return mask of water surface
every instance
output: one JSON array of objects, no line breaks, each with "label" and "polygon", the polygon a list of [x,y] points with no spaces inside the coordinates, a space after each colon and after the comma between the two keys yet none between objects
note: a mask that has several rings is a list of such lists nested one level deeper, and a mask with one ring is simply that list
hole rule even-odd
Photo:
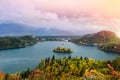
[{"label": "water surface", "polygon": [[[114,59],[115,56],[120,56],[119,54],[111,53],[102,51],[96,48],[98,47],[94,46],[83,46],[77,45],[73,43],[69,42],[57,41],[47,41],[45,42],[41,42],[33,46],[30,46],[25,48],[17,49],[5,50],[1,50],[0,53],[0,71],[6,72],[9,73],[13,73],[21,71],[26,70],[28,67],[33,69],[34,68],[39,64],[40,60],[45,58],[48,57],[52,57],[52,55],[55,55],[56,58],[62,58],[66,56],[67,57],[71,55],[73,57],[77,57],[75,56],[81,57],[79,56],[87,57],[99,60],[103,60]],[[52,52],[52,50],[56,47],[61,46],[63,43],[65,46],[66,47],[71,47],[74,52],[71,54],[60,54]]]}]

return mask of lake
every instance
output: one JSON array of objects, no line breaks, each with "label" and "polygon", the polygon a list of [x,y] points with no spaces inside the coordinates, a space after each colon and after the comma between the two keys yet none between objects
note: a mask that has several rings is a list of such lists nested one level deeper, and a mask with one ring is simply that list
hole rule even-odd
[{"label": "lake", "polygon": [[[116,55],[117,56],[120,56],[120,54],[111,53],[109,52],[105,52],[100,50],[95,46],[83,46],[77,45],[71,42],[55,41],[48,41],[44,42],[41,42],[33,46],[30,46],[25,48],[17,49],[5,50],[1,50],[0,53],[0,71],[8,73],[13,73],[23,71],[27,69],[28,67],[32,69],[36,67],[39,63],[41,59],[43,59],[47,57],[52,57],[54,54],[56,58],[60,58],[67,57],[71,55],[71,57],[76,57],[76,56],[80,57],[80,56],[92,58],[98,60],[103,60],[114,59]],[[61,54],[52,52],[52,50],[56,47],[61,46],[63,43],[65,46],[66,47],[71,47],[74,52],[70,54]]]}]

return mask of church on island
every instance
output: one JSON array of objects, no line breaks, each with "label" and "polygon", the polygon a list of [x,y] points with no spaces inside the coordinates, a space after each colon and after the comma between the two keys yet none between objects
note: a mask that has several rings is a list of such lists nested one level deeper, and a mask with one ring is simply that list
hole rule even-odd
[{"label": "church on island", "polygon": [[71,48],[68,48],[64,46],[64,45],[63,43],[60,47],[54,48],[53,52],[60,53],[72,53],[73,52]]}]

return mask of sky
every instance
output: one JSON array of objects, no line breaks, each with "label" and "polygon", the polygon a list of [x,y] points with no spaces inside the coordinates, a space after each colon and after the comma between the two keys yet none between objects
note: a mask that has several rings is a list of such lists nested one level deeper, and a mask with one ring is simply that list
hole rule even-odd
[{"label": "sky", "polygon": [[69,31],[74,34],[84,34],[96,32],[102,30],[108,30],[113,31],[118,35],[120,36],[120,0],[0,0],[0,24],[5,23],[15,23],[27,25],[27,27],[32,28],[39,29],[37,28],[55,29],[67,31]]}]

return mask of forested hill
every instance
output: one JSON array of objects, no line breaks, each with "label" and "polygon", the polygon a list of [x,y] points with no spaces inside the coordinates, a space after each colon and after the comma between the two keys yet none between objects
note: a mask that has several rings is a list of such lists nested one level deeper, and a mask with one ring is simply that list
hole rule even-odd
[{"label": "forested hill", "polygon": [[116,42],[120,41],[120,40],[116,35],[114,32],[108,31],[99,31],[101,32],[96,32],[98,33],[84,35],[82,38],[78,39],[74,39],[72,42],[80,44],[90,45],[99,44],[97,45],[102,44],[109,42],[114,42],[112,41]]},{"label": "forested hill", "polygon": [[101,50],[111,52],[120,53],[120,42],[109,42],[107,43],[99,46],[100,51]]},{"label": "forested hill", "polygon": [[0,50],[8,49],[21,48],[32,45],[38,42],[34,36],[32,35],[26,35],[24,36],[10,37],[1,37],[0,40]]}]

